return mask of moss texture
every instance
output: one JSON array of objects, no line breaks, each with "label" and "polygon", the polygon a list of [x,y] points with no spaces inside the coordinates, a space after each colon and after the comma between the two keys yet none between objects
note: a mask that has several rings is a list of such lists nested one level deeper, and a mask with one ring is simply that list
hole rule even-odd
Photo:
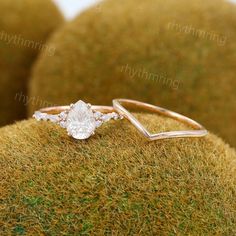
[{"label": "moss texture", "polygon": [[[234,124],[236,117],[236,95],[235,91],[236,85],[235,75],[236,71],[235,63],[236,59],[236,5],[225,1],[199,0],[194,1],[184,0],[143,0],[108,0],[82,14],[71,23],[59,30],[51,42],[57,46],[57,52],[54,58],[41,57],[34,70],[31,86],[31,96],[39,96],[43,100],[58,104],[67,104],[79,98],[95,103],[109,104],[114,97],[123,97],[132,98],[161,105],[187,115],[197,120],[236,147],[236,128]],[[30,113],[40,106],[40,103],[31,104]]]},{"label": "moss texture", "polygon": [[[236,235],[236,194],[235,190],[236,182],[236,153],[220,139],[211,134],[204,138],[196,139],[180,139],[151,142],[147,142],[140,136],[132,125],[126,120],[109,122],[97,130],[96,135],[85,141],[76,141],[68,137],[65,130],[51,123],[28,120],[0,129],[0,140],[1,206],[0,218],[2,235],[9,235],[13,233],[24,233],[28,235],[167,235]],[[141,121],[145,123],[150,130],[160,131],[187,128],[175,121],[151,115],[144,115],[136,114]]]},{"label": "moss texture", "polygon": [[63,22],[63,17],[53,3],[49,0],[0,0],[0,83],[0,126],[1,126],[26,117],[26,107],[27,85],[31,67],[37,56],[41,52],[47,57],[51,58],[54,52],[53,45],[47,44],[46,40],[52,32],[56,28]]}]

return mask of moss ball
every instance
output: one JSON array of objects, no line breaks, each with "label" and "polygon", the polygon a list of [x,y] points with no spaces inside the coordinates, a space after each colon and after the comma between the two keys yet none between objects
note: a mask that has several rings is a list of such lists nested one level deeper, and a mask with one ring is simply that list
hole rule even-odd
[{"label": "moss ball", "polygon": [[[58,31],[51,41],[58,49],[54,58],[41,57],[34,69],[31,86],[31,95],[40,97],[42,101],[46,101],[55,104],[67,104],[74,100],[84,99],[94,104],[110,104],[112,99],[118,97],[131,98],[156,104],[187,115],[200,122],[236,147],[236,126],[234,125],[236,117],[236,95],[235,91],[236,85],[235,75],[236,71],[235,63],[236,59],[236,5],[220,0],[198,0],[194,1],[182,0],[149,0],[145,1],[139,0],[108,0],[80,15],[72,22]],[[30,105],[30,114],[42,104],[36,103]]]},{"label": "moss ball", "polygon": [[[14,124],[0,129],[0,145],[1,201],[2,209],[0,213],[2,232],[5,236],[20,231],[28,235],[168,235],[234,235],[236,231],[236,190],[235,162],[236,158],[236,152],[214,135],[210,134],[204,138],[161,140],[153,142],[147,142],[127,120],[112,121],[105,124],[97,130],[95,135],[84,141],[77,141],[67,136],[66,131],[54,124],[29,120]],[[178,130],[188,128],[175,121],[150,114],[135,114],[151,131]]]},{"label": "moss ball", "polygon": [[30,100],[27,94],[28,81],[32,65],[39,53],[43,53],[45,57],[52,58],[55,51],[54,46],[46,43],[46,40],[53,31],[63,22],[63,18],[61,14],[54,4],[49,0],[0,0],[0,84],[0,126],[14,122],[14,121],[27,117],[27,106]]}]

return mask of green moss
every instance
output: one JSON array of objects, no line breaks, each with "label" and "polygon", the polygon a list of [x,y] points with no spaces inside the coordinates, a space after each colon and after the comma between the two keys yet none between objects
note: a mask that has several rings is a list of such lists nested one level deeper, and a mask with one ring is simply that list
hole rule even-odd
[{"label": "green moss", "polygon": [[[166,107],[194,118],[223,138],[232,145],[236,145],[236,128],[234,124],[236,117],[235,109],[236,105],[236,82],[235,78],[236,44],[236,6],[226,1],[199,0],[195,1],[182,0],[178,1],[174,0],[123,0],[119,1],[109,0],[100,3],[100,7],[92,8],[58,31],[51,41],[58,48],[55,57],[51,58],[41,57],[34,69],[31,86],[31,96],[38,96],[43,100],[58,104],[68,104],[81,98],[93,104],[110,104],[112,99],[118,97],[125,97],[145,101]],[[39,108],[41,104],[31,104],[30,113]]]},{"label": "green moss", "polygon": [[[66,131],[54,124],[32,120],[20,122],[0,129],[0,143],[1,203],[5,208],[0,213],[3,234],[10,234],[12,230],[19,233],[24,232],[30,235],[44,234],[51,235],[186,235],[234,235],[236,231],[236,204],[235,200],[236,196],[235,188],[236,184],[235,169],[236,152],[220,139],[210,133],[204,138],[193,138],[165,140],[152,142],[147,142],[128,121],[124,120],[110,122],[99,128],[94,136],[85,141],[77,141],[67,136]],[[141,121],[146,124],[148,129],[157,131],[180,130],[188,128],[178,122],[158,116],[135,114]]]},{"label": "green moss", "polygon": [[25,233],[25,231],[24,227],[20,226],[22,225],[18,225],[14,228],[13,233],[16,235],[24,235]]},{"label": "green moss", "polygon": [[[54,45],[45,43],[50,35],[63,21],[62,16],[51,0],[0,0],[0,7],[0,79],[0,126],[11,123],[15,121],[26,117],[26,102],[29,75],[33,63],[38,55],[41,51],[47,57],[51,58],[54,52]],[[46,48],[43,52],[42,48]]]}]

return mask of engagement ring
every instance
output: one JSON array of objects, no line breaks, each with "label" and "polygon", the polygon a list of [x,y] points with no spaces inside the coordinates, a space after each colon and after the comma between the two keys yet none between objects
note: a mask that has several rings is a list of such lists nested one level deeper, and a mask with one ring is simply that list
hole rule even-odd
[{"label": "engagement ring", "polygon": [[80,100],[76,103],[69,106],[63,106],[44,108],[40,110],[35,112],[33,116],[38,121],[42,120],[46,121],[50,121],[59,125],[67,130],[69,136],[71,136],[76,139],[80,140],[87,139],[95,133],[96,128],[100,127],[104,123],[112,119],[116,120],[118,119],[122,119],[122,116],[118,114],[114,111],[113,107],[105,106],[93,106],[84,102]]}]

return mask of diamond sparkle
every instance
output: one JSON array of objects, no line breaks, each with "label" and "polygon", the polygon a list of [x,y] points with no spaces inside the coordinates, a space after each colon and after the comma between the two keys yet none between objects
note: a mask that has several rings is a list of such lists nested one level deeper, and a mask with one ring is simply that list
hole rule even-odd
[{"label": "diamond sparkle", "polygon": [[66,128],[69,135],[76,139],[81,140],[89,138],[94,132],[96,128],[96,121],[92,110],[87,104],[80,100],[72,106],[67,116],[66,123]]}]

